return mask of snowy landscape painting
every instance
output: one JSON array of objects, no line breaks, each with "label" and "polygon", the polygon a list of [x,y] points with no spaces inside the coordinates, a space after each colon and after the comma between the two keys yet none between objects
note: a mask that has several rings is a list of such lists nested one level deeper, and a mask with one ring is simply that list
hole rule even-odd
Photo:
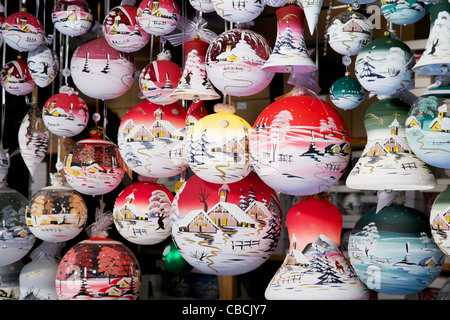
[{"label": "snowy landscape painting", "polygon": [[184,259],[191,265],[199,270],[208,274],[225,275],[233,275],[246,273],[258,267],[269,257],[276,247],[281,234],[282,220],[282,214],[280,204],[276,193],[261,182],[253,171],[244,179],[235,183],[219,185],[205,182],[196,176],[189,178],[178,191],[172,204],[172,238]]},{"label": "snowy landscape painting", "polygon": [[357,222],[350,235],[348,248],[351,263],[361,280],[371,289],[388,294],[410,294],[421,290],[430,285],[441,272],[444,255],[433,240],[430,230],[427,216],[418,212],[417,210],[400,205],[390,205],[375,213],[375,208],[368,212]]},{"label": "snowy landscape painting", "polygon": [[[253,167],[263,181],[277,191],[293,195],[310,195],[325,191],[337,182],[344,172],[349,160],[351,147],[348,133],[341,125],[331,112],[329,114],[318,106],[313,106],[314,98],[305,97],[305,107],[301,107],[302,101],[295,105],[294,100],[286,100],[287,108],[275,108],[274,111],[270,111],[270,106],[260,114],[253,127],[250,137],[250,154]],[[305,120],[301,115],[302,111],[306,109],[311,102],[311,116],[311,121]]]},{"label": "snowy landscape painting", "polygon": [[65,11],[61,7],[57,7],[53,10],[52,15],[52,21],[56,29],[65,35],[76,36],[82,35],[88,31],[92,25],[93,21],[93,16],[90,10],[86,10],[76,5],[68,5]]},{"label": "snowy landscape painting", "polygon": [[312,243],[307,244],[304,248],[298,248],[296,243],[295,233],[292,238],[292,249],[286,256],[285,260],[272,279],[266,289],[265,294],[266,299],[271,300],[309,300],[313,299],[330,300],[363,300],[368,299],[368,291],[364,285],[359,280],[352,267],[346,260],[339,247],[335,242],[323,235],[321,235]]},{"label": "snowy landscape painting", "polygon": [[61,300],[136,300],[140,290],[140,278],[141,274],[139,266],[136,259],[131,251],[125,246],[117,241],[105,238],[92,238],[80,242],[70,249],[63,257],[59,266],[55,283],[57,293]]},{"label": "snowy landscape painting", "polygon": [[425,3],[425,1],[407,0],[381,0],[381,11],[384,17],[389,21],[395,24],[402,25],[407,25],[412,24],[420,20],[427,12],[430,5]]}]

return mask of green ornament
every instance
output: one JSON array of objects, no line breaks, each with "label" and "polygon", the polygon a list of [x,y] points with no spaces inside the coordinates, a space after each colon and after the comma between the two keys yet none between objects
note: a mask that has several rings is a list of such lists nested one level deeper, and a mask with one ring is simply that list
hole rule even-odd
[{"label": "green ornament", "polygon": [[358,80],[350,76],[346,73],[344,77],[340,78],[334,82],[330,89],[330,99],[335,106],[341,109],[345,110],[349,110],[357,107],[364,99],[365,92]]},{"label": "green ornament", "polygon": [[177,275],[183,274],[189,272],[193,267],[188,263],[186,261],[181,255],[178,249],[173,242],[164,248],[162,255],[162,261],[165,268],[171,273]]}]

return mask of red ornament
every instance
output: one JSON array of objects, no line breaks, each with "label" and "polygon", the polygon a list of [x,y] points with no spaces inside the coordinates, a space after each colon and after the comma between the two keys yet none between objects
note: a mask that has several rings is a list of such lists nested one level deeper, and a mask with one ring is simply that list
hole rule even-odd
[{"label": "red ornament", "polygon": [[177,27],[180,17],[180,11],[177,3],[173,0],[142,0],[138,8],[136,21],[146,32],[152,35],[162,36],[170,33]]},{"label": "red ornament", "polygon": [[5,91],[11,94],[19,96],[24,95],[31,93],[36,86],[36,84],[33,80],[30,72],[26,62],[19,56],[17,59],[9,62],[2,68],[0,80],[1,84]]},{"label": "red ornament", "polygon": [[44,39],[44,32],[42,24],[37,17],[29,13],[25,10],[21,10],[20,12],[13,13],[7,17],[2,25],[2,35],[6,44],[12,48],[21,52],[27,52],[35,49],[43,43]]},{"label": "red ornament", "polygon": [[335,184],[343,174],[350,158],[350,142],[348,129],[340,114],[328,103],[316,97],[303,95],[293,95],[276,101],[263,110],[256,120],[250,135],[250,151],[253,168],[263,181],[277,191],[292,195],[310,195],[325,191]]}]

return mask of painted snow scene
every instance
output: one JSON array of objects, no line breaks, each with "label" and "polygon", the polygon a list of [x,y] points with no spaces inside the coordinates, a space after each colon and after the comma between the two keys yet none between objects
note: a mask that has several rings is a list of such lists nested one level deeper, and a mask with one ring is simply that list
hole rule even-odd
[{"label": "painted snow scene", "polygon": [[185,133],[186,109],[179,104],[175,103],[166,105],[160,105],[154,104],[148,101],[143,101],[135,106],[126,113],[121,122],[118,132],[118,145],[120,153],[131,170],[145,177],[158,178],[171,177],[179,174],[185,170],[188,166],[185,154],[185,149],[184,145]]},{"label": "painted snow scene", "polygon": [[411,152],[406,136],[404,124],[406,120],[410,106],[401,100],[388,98],[377,101],[368,108],[365,115],[364,122],[368,138],[361,156],[351,171],[346,181],[346,185],[352,189],[375,190],[421,190],[434,188],[436,182],[434,176],[426,164]]},{"label": "painted snow scene", "polygon": [[180,19],[180,11],[178,6],[174,0],[143,0],[139,5],[136,16],[136,21],[143,30],[149,34],[159,36],[165,35],[175,30]]},{"label": "painted snow scene", "polygon": [[213,6],[214,4],[214,9],[219,16],[225,20],[236,23],[242,23],[249,22],[253,20],[259,16],[264,10],[265,6],[265,1],[251,0],[224,1],[219,0],[212,0]]},{"label": "painted snow scene", "polygon": [[225,111],[228,106],[219,104],[215,106],[216,113],[208,115],[198,120],[187,134],[186,143],[186,152],[188,164],[194,173],[204,180],[213,183],[230,183],[238,181],[247,176],[252,169],[249,153],[249,141],[251,126],[242,118],[230,112]]},{"label": "painted snow scene", "polygon": [[276,11],[277,21],[277,38],[272,52],[262,68],[265,71],[287,73],[305,73],[317,71],[317,66],[310,58],[304,37],[304,27],[303,29],[304,14],[303,9],[296,5],[288,4],[288,5]]},{"label": "painted snow scene", "polygon": [[208,77],[214,86],[224,94],[235,96],[247,96],[255,94],[266,88],[274,76],[274,73],[261,70],[261,66],[265,63],[271,53],[271,49],[270,45],[264,36],[251,30],[241,28],[237,28],[222,33],[214,39],[208,48],[206,55],[206,69]]},{"label": "painted snow scene", "polygon": [[390,95],[398,93],[409,87],[413,80],[414,73],[411,69],[415,63],[415,59],[413,53],[407,45],[399,40],[394,39],[389,36],[374,40],[365,46],[357,56],[355,62],[355,73],[356,77],[363,87],[372,94],[381,95]]},{"label": "painted snow scene", "polygon": [[373,36],[373,28],[364,15],[354,11],[347,11],[340,14],[333,19],[331,24],[327,30],[327,37],[331,48],[338,53],[345,56],[351,56],[359,53],[363,47],[371,41]]},{"label": "painted snow scene", "polygon": [[418,21],[424,17],[427,12],[430,5],[425,3],[425,1],[411,0],[381,0],[381,12],[386,19],[390,22],[400,25],[407,25],[412,24]]},{"label": "painted snow scene", "polygon": [[144,181],[139,181],[128,186],[120,193],[115,202],[113,213],[114,223],[117,230],[125,239],[133,243],[144,245],[150,245],[162,242],[171,235],[170,216],[172,201],[174,197],[172,193],[165,187],[157,183]]},{"label": "painted snow scene", "polygon": [[87,218],[87,210],[86,205],[82,197],[71,188],[63,186],[49,186],[41,189],[33,195],[25,213],[27,225],[32,233],[38,238],[44,241],[55,242],[62,242],[70,240],[77,236],[84,228]]},{"label": "painted snow scene", "polygon": [[354,78],[346,74],[345,76],[338,79],[333,83],[329,90],[330,94],[329,97],[331,102],[337,107],[344,110],[348,110],[356,108],[364,100],[365,96],[365,92],[359,82]]},{"label": "painted snow scene", "polygon": [[2,29],[1,31],[4,42],[10,47],[21,52],[27,52],[35,49],[43,43],[44,39],[44,33],[43,26],[37,17],[26,11],[21,10],[20,12],[11,14],[7,17],[2,25]]},{"label": "painted snow scene", "polygon": [[87,300],[136,300],[139,294],[140,288],[140,279],[141,273],[139,265],[134,255],[126,246],[119,242],[108,238],[89,238],[91,239],[81,241],[73,247],[63,256],[58,269],[56,280],[56,290],[60,300],[70,300],[74,299]]},{"label": "painted snow scene", "polygon": [[445,190],[441,193],[437,197],[432,206],[430,213],[430,224],[431,232],[433,236],[434,240],[441,250],[446,256],[450,255],[450,240],[449,236],[450,230],[450,188],[447,186]]},{"label": "painted snow scene", "polygon": [[52,21],[55,28],[63,34],[74,37],[79,36],[87,32],[91,28],[93,21],[93,16],[91,11],[88,6],[87,2],[83,1],[77,1],[76,5],[69,1],[58,1],[55,6],[52,12]]},{"label": "painted snow scene", "polygon": [[115,189],[121,182],[125,173],[123,166],[123,162],[118,149],[114,143],[97,137],[92,137],[78,142],[70,149],[65,158],[64,173],[66,179],[70,186],[82,194],[95,195],[99,195],[107,193]]},{"label": "painted snow scene", "polygon": [[250,150],[251,162],[255,171],[265,183],[277,191],[292,195],[310,195],[326,191],[340,179],[348,163],[351,149],[349,135],[345,122],[336,110],[325,101],[311,96],[291,96],[276,101],[263,110],[256,120],[250,135]]},{"label": "painted snow scene", "polygon": [[20,260],[31,250],[36,240],[35,236],[30,231],[26,225],[25,216],[26,207],[28,204],[28,199],[15,190],[9,188],[4,186],[0,186],[0,259],[0,266],[8,265]]},{"label": "painted snow scene", "polygon": [[150,40],[150,35],[143,30],[136,22],[137,7],[130,5],[122,5],[114,8],[108,13],[103,22],[103,28],[106,40],[112,47],[120,51],[127,52],[134,52],[143,48]]},{"label": "painted snow scene", "polygon": [[85,101],[79,97],[77,93],[72,89],[65,89],[68,91],[63,91],[61,87],[60,92],[48,99],[42,110],[42,115],[45,125],[49,131],[58,136],[69,137],[75,136],[84,130],[89,120],[89,110]]},{"label": "painted snow scene", "polygon": [[406,129],[406,135],[409,144],[414,154],[427,164],[440,168],[450,169],[450,162],[449,158],[450,152],[450,113],[449,106],[445,97],[430,94],[420,97],[414,102],[405,123]]},{"label": "painted snow scene", "polygon": [[43,121],[41,112],[35,104],[33,104],[25,116],[19,128],[18,135],[19,147],[20,153],[32,177],[37,168],[46,156],[49,145],[50,133],[45,126]]},{"label": "painted snow scene", "polygon": [[55,52],[44,44],[32,51],[28,52],[27,59],[27,65],[31,76],[34,82],[40,87],[45,87],[54,81],[59,71],[59,59]]},{"label": "painted snow scene", "polygon": [[1,84],[5,91],[16,96],[20,96],[28,94],[32,92],[36,86],[36,84],[33,80],[29,69],[26,62],[23,59],[19,58],[5,64],[1,70]]},{"label": "painted snow scene", "polygon": [[397,204],[393,204],[383,208],[377,212],[373,209],[364,215],[358,220],[350,234],[348,249],[351,263],[357,275],[370,289],[387,294],[396,295],[411,294],[426,288],[435,280],[440,273],[445,256],[433,240],[430,230],[428,216],[416,209]]},{"label": "painted snow scene", "polygon": [[368,293],[355,273],[352,267],[346,260],[339,247],[335,242],[324,235],[319,235],[314,242],[308,244],[303,248],[297,248],[295,233],[292,238],[292,246],[283,263],[274,276],[266,289],[265,294],[266,299],[271,300],[330,299],[348,300],[367,299]]},{"label": "painted snow scene", "polygon": [[134,81],[135,71],[135,63],[132,53],[122,52],[111,47],[107,42],[103,36],[99,38],[95,38],[84,43],[78,47],[72,56],[70,63],[70,67],[71,75],[75,85],[81,92],[90,97],[96,99],[114,99],[125,93],[132,85]]},{"label": "painted snow scene", "polygon": [[184,259],[195,268],[208,274],[227,275],[235,275],[245,273],[255,269],[268,259],[277,246],[281,234],[282,222],[282,214],[280,204],[276,193],[262,182],[255,173],[251,172],[247,177],[240,181],[230,184],[216,184],[205,182],[195,175],[189,178],[181,187],[175,196],[172,206],[171,222],[172,226],[172,238]]}]

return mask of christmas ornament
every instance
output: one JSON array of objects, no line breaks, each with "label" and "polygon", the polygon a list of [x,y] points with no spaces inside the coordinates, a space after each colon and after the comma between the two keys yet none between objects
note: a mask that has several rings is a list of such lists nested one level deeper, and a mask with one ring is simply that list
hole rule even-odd
[{"label": "christmas ornament", "polygon": [[42,44],[44,40],[44,32],[42,24],[37,17],[27,12],[26,8],[22,6],[21,11],[9,15],[2,24],[1,31],[4,42],[11,48],[20,52],[26,52],[34,50]]},{"label": "christmas ornament", "polygon": [[252,169],[249,157],[249,141],[251,126],[242,118],[234,114],[236,109],[233,106],[224,104],[216,104],[214,108],[215,113],[206,116],[197,121],[197,122],[187,134],[186,139],[186,154],[188,163],[192,171],[203,180],[213,183],[230,183],[238,181],[247,176]]},{"label": "christmas ornament", "polygon": [[141,71],[139,78],[139,87],[142,93],[147,100],[153,103],[162,105],[175,103],[178,99],[170,96],[177,86],[182,74],[182,70],[180,66],[171,60],[171,56],[170,51],[166,50],[157,55],[157,60],[150,63]]},{"label": "christmas ornament", "polygon": [[187,111],[186,120],[185,124],[186,132],[189,132],[191,129],[198,121],[199,120],[209,114],[208,113],[206,107],[203,101],[201,100],[197,100],[199,101],[192,101]]},{"label": "christmas ornament", "polygon": [[27,59],[27,65],[32,78],[36,85],[42,88],[46,87],[54,81],[59,71],[59,59],[55,52],[43,44],[35,49],[28,52]]},{"label": "christmas ornament", "polygon": [[271,255],[278,243],[282,225],[282,214],[280,204],[276,193],[262,182],[255,173],[251,172],[248,176],[240,181],[229,184],[218,184],[206,182],[196,175],[190,177],[181,187],[175,196],[172,206],[173,212],[171,216],[172,238],[182,257],[195,268],[207,274],[228,275],[242,274],[257,268]]},{"label": "christmas ornament", "polygon": [[115,202],[113,214],[115,227],[122,236],[130,242],[142,245],[150,245],[160,243],[169,237],[171,233],[170,218],[170,210],[172,201],[174,197],[172,193],[164,186],[152,181],[139,181],[128,186],[120,193]]},{"label": "christmas ornament", "polygon": [[41,112],[34,102],[23,119],[19,128],[18,135],[19,151],[29,171],[31,176],[33,176],[37,168],[41,164],[47,153],[49,145],[50,132],[47,129],[43,121]]},{"label": "christmas ornament", "polygon": [[20,296],[19,300],[58,300],[58,296],[56,291],[55,284],[56,276],[60,261],[60,251],[63,245],[62,243],[43,242],[35,249],[30,253],[31,262],[28,263],[21,269],[19,278],[20,288]]},{"label": "christmas ornament", "polygon": [[310,195],[325,191],[336,183],[344,172],[349,160],[351,148],[349,134],[346,124],[337,111],[328,103],[313,96],[302,95],[295,91],[292,95],[278,100],[271,104],[263,110],[255,121],[250,137],[250,154],[251,162],[255,171],[265,183],[277,191],[292,195]]},{"label": "christmas ornament", "polygon": [[24,266],[23,262],[20,260],[16,262],[5,266],[0,266],[0,276],[2,280],[0,284],[0,300],[17,300],[20,296],[20,287],[19,278],[21,270]]},{"label": "christmas ornament", "polygon": [[136,19],[137,24],[146,32],[151,35],[162,36],[170,33],[175,30],[180,19],[180,11],[177,3],[173,0],[143,0],[139,5],[137,12]]},{"label": "christmas ornament", "polygon": [[261,68],[263,70],[268,72],[289,73],[309,73],[317,70],[316,64],[311,60],[305,43],[303,27],[304,13],[303,9],[293,4],[289,4],[276,10],[277,24],[277,35],[274,49],[267,60]]},{"label": "christmas ornament", "polygon": [[427,164],[439,168],[450,169],[450,161],[447,156],[450,151],[450,146],[448,146],[448,133],[450,121],[450,116],[447,112],[450,94],[450,86],[447,86],[429,90],[420,96],[412,105],[405,123],[407,141],[415,155]]},{"label": "christmas ornament", "polygon": [[107,238],[107,230],[112,220],[111,214],[97,211],[96,220],[93,225],[89,226],[89,239],[81,241],[68,250],[62,259],[57,272],[56,285],[56,290],[58,295],[61,300],[108,300],[112,299],[119,300],[136,300],[139,294],[140,288],[140,277],[141,273],[138,261],[131,250],[119,241]]},{"label": "christmas ornament", "polygon": [[413,0],[396,0],[392,1],[380,0],[381,8],[381,12],[386,20],[394,24],[403,25],[408,25],[413,24],[423,18],[429,9],[430,5],[427,1]]},{"label": "christmas ornament", "polygon": [[313,35],[317,25],[319,17],[320,12],[321,12],[323,0],[314,1],[302,0],[298,0],[298,4],[303,8],[307,22],[308,28],[311,35]]},{"label": "christmas ornament", "polygon": [[143,176],[155,178],[171,177],[179,174],[185,170],[188,166],[184,149],[185,129],[186,109],[179,104],[175,103],[166,105],[158,105],[147,101],[143,101],[135,106],[126,113],[119,126],[118,135],[118,147],[122,157],[131,170]]},{"label": "christmas ornament", "polygon": [[19,55],[16,60],[12,60],[4,65],[1,71],[0,78],[0,82],[5,91],[13,95],[19,96],[26,95],[32,92],[36,86],[36,84],[33,80],[29,69],[26,62]]},{"label": "christmas ornament", "polygon": [[214,12],[214,5],[212,1],[213,0],[189,0],[189,2],[194,9],[200,12],[207,13]]},{"label": "christmas ornament", "polygon": [[386,98],[373,103],[365,112],[364,123],[367,134],[367,142],[361,156],[347,178],[346,184],[349,188],[367,190],[424,190],[433,188],[436,184],[435,178],[425,163],[412,153],[406,137],[405,124],[410,106],[399,99]]},{"label": "christmas ornament", "polygon": [[125,52],[134,52],[143,48],[150,40],[150,35],[146,32],[136,23],[137,7],[130,5],[121,5],[112,9],[106,16],[103,22],[104,35],[106,40],[114,49]]},{"label": "christmas ornament", "polygon": [[73,37],[79,36],[84,34],[91,28],[93,21],[93,16],[88,3],[83,0],[71,1],[73,0],[58,0],[53,7],[52,16],[52,21],[56,29],[62,34]]},{"label": "christmas ornament", "polygon": [[450,27],[448,22],[450,19],[450,3],[442,2],[443,3],[432,4],[429,10],[431,21],[429,36],[428,37],[425,50],[419,60],[412,69],[415,73],[437,75],[449,75],[450,47]]},{"label": "christmas ornament", "polygon": [[430,231],[428,217],[418,210],[403,205],[394,203],[384,207],[379,211],[372,209],[361,217],[356,223],[350,235],[348,248],[351,263],[361,281],[365,283],[368,288],[377,292],[392,295],[402,295],[414,293],[426,288],[435,280],[441,271],[442,267],[443,254],[433,241]]},{"label": "christmas ornament", "polygon": [[261,70],[261,66],[265,63],[271,53],[271,49],[270,45],[264,36],[252,30],[240,28],[236,28],[224,32],[217,37],[209,46],[206,55],[206,67],[207,75],[214,86],[224,94],[235,96],[247,96],[256,94],[266,88],[272,80],[274,73]]},{"label": "christmas ornament", "polygon": [[3,183],[5,180],[7,176],[10,165],[10,162],[9,155],[1,146],[0,149],[0,183]]},{"label": "christmas ornament", "polygon": [[330,26],[327,28],[326,33],[328,43],[333,50],[342,55],[347,56],[352,56],[358,54],[362,49],[366,45],[372,40],[373,34],[373,28],[364,15],[352,9],[352,7],[348,7],[347,11],[341,13],[332,19]]},{"label": "christmas ornament", "polygon": [[133,83],[135,74],[135,63],[132,53],[121,52],[110,46],[103,36],[89,40],[76,49],[71,59],[70,71],[72,79],[77,88],[84,94],[91,98],[106,100],[116,98],[126,93]]},{"label": "christmas ornament", "polygon": [[265,1],[254,1],[236,2],[232,0],[212,0],[213,5],[216,12],[221,18],[227,21],[235,23],[244,23],[252,21],[260,15],[264,11],[265,5]]},{"label": "christmas ornament", "polygon": [[274,7],[281,7],[285,5],[289,2],[291,2],[288,0],[266,0],[265,2],[267,6]]},{"label": "christmas ornament", "polygon": [[413,80],[413,73],[410,67],[415,63],[414,56],[410,48],[402,41],[392,38],[389,32],[385,32],[385,37],[376,39],[367,44],[356,57],[355,66],[355,73],[358,80],[364,88],[372,94],[381,95],[392,95],[403,91]]},{"label": "christmas ornament", "polygon": [[444,254],[448,256],[450,252],[450,244],[448,236],[447,236],[450,228],[449,223],[450,221],[448,217],[450,204],[449,199],[450,190],[448,186],[439,194],[433,203],[430,213],[429,221],[430,223],[431,233],[433,236],[435,242]]},{"label": "christmas ornament", "polygon": [[0,256],[0,266],[8,265],[18,261],[28,254],[35,242],[36,238],[29,230],[26,225],[25,216],[25,211],[29,200],[17,191],[6,186],[6,182],[0,185],[0,219],[1,223],[0,228],[0,236],[2,247],[2,253]]},{"label": "christmas ornament", "polygon": [[[6,18],[5,15],[5,9],[3,5],[3,4],[0,3],[0,26],[3,25],[4,22]],[[1,31],[0,34],[0,47],[2,46],[4,41],[3,42],[3,37]]]},{"label": "christmas ornament", "polygon": [[269,300],[289,300],[312,299],[331,300],[350,299],[355,300],[368,299],[369,295],[368,290],[359,280],[352,267],[346,260],[339,246],[340,242],[342,225],[342,217],[338,208],[327,200],[322,193],[311,197],[306,197],[292,207],[287,214],[286,221],[290,242],[289,251],[281,266],[277,271],[265,291],[265,297]]},{"label": "christmas ornament", "polygon": [[57,94],[54,95],[47,100],[42,111],[44,124],[50,132],[58,136],[69,137],[75,136],[84,130],[88,122],[89,110],[85,101],[79,97],[77,92],[72,88],[68,86],[62,86]]},{"label": "christmas ornament", "polygon": [[113,142],[103,139],[98,136],[91,136],[90,138],[84,139],[75,143],[65,156],[64,163],[64,174],[67,181],[71,187],[82,194],[91,195],[101,195],[109,192],[115,189],[122,181],[125,172],[122,159],[117,147]]},{"label": "christmas ornament", "polygon": [[330,89],[330,99],[333,104],[337,107],[344,110],[348,110],[356,108],[364,99],[365,94],[364,90],[359,82],[354,78],[350,76],[348,72],[346,72],[345,76],[340,78],[334,82]]},{"label": "christmas ornament", "polygon": [[88,210],[84,201],[80,194],[71,188],[65,185],[60,174],[53,174],[50,186],[42,188],[33,194],[31,198],[25,214],[26,216],[27,225],[32,233],[38,238],[47,242],[62,242],[70,240],[76,237],[83,229],[86,223]]},{"label": "christmas ornament", "polygon": [[198,35],[192,40],[184,43],[185,57],[185,64],[181,78],[175,90],[170,96],[175,99],[194,100],[214,100],[220,98],[220,96],[214,89],[207,75],[206,66],[206,55],[209,43],[200,39]]},{"label": "christmas ornament", "polygon": [[188,264],[184,258],[183,258],[173,242],[170,242],[164,249],[162,255],[162,259],[163,265],[167,271],[173,274],[177,275],[184,274],[192,270],[192,266]]}]

